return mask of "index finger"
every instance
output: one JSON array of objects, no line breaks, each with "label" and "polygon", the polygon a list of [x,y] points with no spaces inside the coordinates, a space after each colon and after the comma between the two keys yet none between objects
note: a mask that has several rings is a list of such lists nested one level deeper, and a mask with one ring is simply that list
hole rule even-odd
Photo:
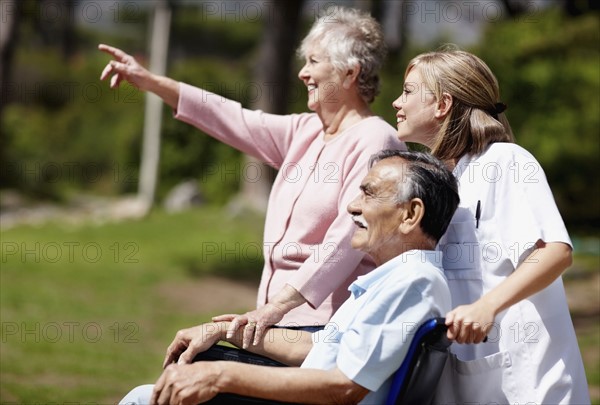
[{"label": "index finger", "polygon": [[111,55],[117,59],[122,61],[122,60],[128,56],[129,55],[120,49],[104,44],[99,44],[98,47],[99,50]]},{"label": "index finger", "polygon": [[460,334],[462,325],[458,321],[454,322],[453,318],[450,322],[446,321],[447,328],[447,332],[446,335],[448,339],[453,340],[457,339],[458,335]]},{"label": "index finger", "polygon": [[247,324],[248,324],[248,319],[241,315],[240,316],[236,316],[231,322],[227,330],[226,335],[227,338],[232,338],[235,334],[238,329],[243,326]]},{"label": "index finger", "polygon": [[445,324],[446,326],[450,326],[453,323],[454,319],[455,316],[454,311],[449,311],[445,316]]},{"label": "index finger", "polygon": [[174,351],[170,350],[168,350],[164,360],[163,363],[163,369],[167,367],[169,365],[175,362],[179,356],[180,355],[175,355]]},{"label": "index finger", "polygon": [[174,341],[168,346],[166,355],[163,364],[163,368],[166,368],[170,364],[176,361],[181,354],[188,347],[180,341]]},{"label": "index finger", "polygon": [[225,322],[232,321],[236,316],[237,318],[238,314],[222,314],[224,315],[213,316],[212,319],[213,322]]},{"label": "index finger", "polygon": [[153,390],[152,395],[150,400],[150,404],[156,404],[157,402],[158,397],[160,394],[163,388],[165,377],[165,373],[163,372],[155,384]]}]

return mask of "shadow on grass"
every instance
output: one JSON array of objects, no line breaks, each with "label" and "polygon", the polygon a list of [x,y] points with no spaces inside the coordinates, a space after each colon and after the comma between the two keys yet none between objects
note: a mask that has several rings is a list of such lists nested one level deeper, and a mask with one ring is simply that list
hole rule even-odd
[{"label": "shadow on grass", "polygon": [[195,256],[184,256],[177,259],[177,264],[181,266],[187,274],[193,278],[201,278],[208,275],[217,276],[236,281],[252,281],[259,280],[260,278],[264,263],[262,259],[241,260],[239,257],[232,257],[231,260],[204,260]]}]

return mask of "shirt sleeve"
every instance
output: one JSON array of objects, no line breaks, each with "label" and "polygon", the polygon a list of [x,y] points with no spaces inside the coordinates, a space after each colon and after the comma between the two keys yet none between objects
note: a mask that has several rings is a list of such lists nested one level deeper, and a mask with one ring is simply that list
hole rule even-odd
[{"label": "shirt sleeve", "polygon": [[391,286],[387,285],[377,295],[377,299],[361,309],[349,329],[341,336],[339,352],[337,358],[337,366],[343,374],[356,383],[372,391],[377,391],[382,385],[400,366],[405,357],[413,337],[420,325],[427,320],[440,315],[430,296],[425,292],[430,290],[430,282],[423,277]]},{"label": "shirt sleeve", "polygon": [[499,173],[501,173],[498,190],[495,195],[496,215],[501,224],[499,231],[504,245],[512,252],[516,253],[510,258],[516,268],[520,262],[526,258],[538,240],[546,242],[562,242],[572,247],[572,244],[548,183],[543,169],[537,160],[527,151],[516,145],[510,145],[512,153],[502,153],[498,160],[501,164]]},{"label": "shirt sleeve", "polygon": [[349,284],[354,280],[349,280],[363,259],[371,269],[375,267],[370,258],[365,258],[365,254],[352,248],[350,242],[354,233],[355,227],[347,211],[347,205],[359,194],[359,187],[368,170],[368,163],[371,155],[383,149],[390,148],[405,150],[406,146],[397,140],[393,131],[390,137],[379,137],[378,142],[367,139],[348,156],[344,162],[341,191],[338,198],[337,209],[337,215],[329,227],[321,244],[317,246],[290,279],[287,283],[300,292],[312,307],[317,307],[324,301],[327,296],[340,287],[342,283]]},{"label": "shirt sleeve", "polygon": [[216,94],[184,83],[180,83],[180,95],[177,108],[175,112],[175,118],[194,126],[221,141],[278,169],[279,169],[290,147],[293,135],[305,126],[315,126],[315,114],[305,114],[279,115],[265,113],[259,110],[250,110],[242,108],[241,104]]}]

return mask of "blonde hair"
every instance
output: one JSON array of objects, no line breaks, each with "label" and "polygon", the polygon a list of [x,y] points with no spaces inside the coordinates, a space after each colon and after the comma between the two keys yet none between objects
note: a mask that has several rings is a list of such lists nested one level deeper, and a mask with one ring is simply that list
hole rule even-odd
[{"label": "blonde hair", "polygon": [[500,100],[498,81],[487,65],[478,57],[470,53],[456,49],[446,49],[418,55],[410,61],[406,70],[405,77],[413,68],[418,67],[424,85],[432,92],[438,101],[442,100],[443,92],[452,96],[452,104],[435,139],[431,152],[441,160],[457,160],[465,154],[479,155],[493,142],[515,142],[508,120],[503,112],[506,107]]},{"label": "blonde hair", "polygon": [[379,23],[369,14],[356,9],[334,6],[326,9],[314,23],[310,31],[303,40],[297,52],[300,57],[304,58],[313,46],[317,45],[325,52],[331,62],[338,71],[344,71],[359,66],[360,70],[357,80],[358,92],[367,103],[371,103],[379,92],[380,79],[379,72],[386,55],[386,47],[382,30]]}]

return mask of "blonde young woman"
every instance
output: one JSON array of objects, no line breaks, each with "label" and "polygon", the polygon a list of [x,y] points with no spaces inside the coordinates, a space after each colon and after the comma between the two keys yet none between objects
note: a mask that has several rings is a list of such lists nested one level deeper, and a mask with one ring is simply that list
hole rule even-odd
[{"label": "blonde young woman", "polygon": [[403,94],[392,104],[397,111],[397,132],[400,140],[423,144],[452,168],[459,181],[460,205],[447,232],[438,246],[444,253],[444,269],[450,285],[454,309],[446,315],[449,338],[455,340],[439,394],[439,400],[445,403],[586,404],[590,402],[585,374],[560,274],[572,263],[572,245],[541,166],[531,154],[516,144],[504,112],[506,105],[501,101],[497,80],[486,64],[476,56],[458,49],[420,54],[412,60],[406,70]]}]

